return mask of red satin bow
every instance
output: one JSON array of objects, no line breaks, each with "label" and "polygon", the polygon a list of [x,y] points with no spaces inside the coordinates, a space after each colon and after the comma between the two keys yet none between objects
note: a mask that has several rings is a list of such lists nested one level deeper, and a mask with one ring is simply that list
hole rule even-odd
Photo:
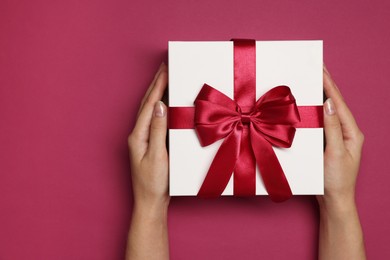
[{"label": "red satin bow", "polygon": [[217,197],[221,195],[234,172],[234,196],[250,196],[255,194],[255,171],[256,163],[259,168],[264,185],[271,199],[278,202],[286,200],[292,196],[290,187],[274,151],[271,146],[287,148],[291,146],[295,133],[294,125],[301,120],[293,95],[287,86],[278,86],[265,93],[255,104],[249,113],[243,113],[241,108],[236,102],[215,89],[205,84],[202,88],[195,101],[195,127],[202,146],[207,146],[221,139],[225,138],[214,159],[199,191],[197,196],[206,197]]}]

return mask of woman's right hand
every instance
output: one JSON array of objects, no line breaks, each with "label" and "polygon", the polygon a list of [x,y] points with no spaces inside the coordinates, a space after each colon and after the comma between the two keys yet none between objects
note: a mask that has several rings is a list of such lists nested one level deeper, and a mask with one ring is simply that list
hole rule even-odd
[{"label": "woman's right hand", "polygon": [[352,259],[356,260],[365,259],[365,252],[363,234],[361,227],[357,209],[355,202],[355,188],[356,180],[359,170],[362,147],[364,140],[363,134],[359,129],[351,112],[344,101],[342,96],[331,76],[324,66],[323,76],[325,93],[328,98],[324,105],[324,125],[326,141],[326,145],[324,157],[325,193],[323,196],[317,196],[320,208],[319,254],[319,260],[328,259],[337,260]]}]

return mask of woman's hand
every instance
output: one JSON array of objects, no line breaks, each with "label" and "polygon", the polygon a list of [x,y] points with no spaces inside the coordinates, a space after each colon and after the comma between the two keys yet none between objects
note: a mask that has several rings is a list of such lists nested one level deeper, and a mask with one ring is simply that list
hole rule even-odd
[{"label": "woman's hand", "polygon": [[141,206],[156,207],[168,207],[169,202],[168,189],[168,155],[166,145],[167,121],[167,108],[161,100],[167,85],[167,68],[165,64],[162,64],[154,78],[141,103],[136,123],[134,128],[128,139],[132,178],[133,192],[135,207]]},{"label": "woman's hand", "polygon": [[317,196],[320,208],[319,258],[337,260],[352,259],[356,260],[365,259],[365,250],[364,246],[363,235],[355,202],[355,186],[360,164],[361,152],[364,139],[362,132],[360,131],[352,114],[344,101],[340,92],[330,75],[324,66],[323,76],[325,93],[328,98],[324,105],[324,125],[326,141],[326,145],[324,157],[325,183],[325,194],[322,196]]},{"label": "woman's hand", "polygon": [[351,112],[347,106],[338,88],[325,67],[323,77],[325,94],[328,98],[324,105],[324,121],[326,141],[326,145],[324,157],[325,183],[325,196],[317,196],[320,206],[338,207],[342,207],[347,204],[354,204],[355,190],[355,184],[359,169],[362,148],[364,137],[362,133],[359,129]]},{"label": "woman's hand", "polygon": [[160,101],[163,95],[167,85],[167,68],[165,64],[162,64],[154,78],[142,101],[138,114],[137,121],[134,129],[128,139],[131,168],[134,204],[133,208],[126,255],[126,259],[136,260],[139,259],[169,259],[168,233],[167,222],[167,213],[169,201],[168,188],[168,155],[166,147],[167,119],[167,107]]}]

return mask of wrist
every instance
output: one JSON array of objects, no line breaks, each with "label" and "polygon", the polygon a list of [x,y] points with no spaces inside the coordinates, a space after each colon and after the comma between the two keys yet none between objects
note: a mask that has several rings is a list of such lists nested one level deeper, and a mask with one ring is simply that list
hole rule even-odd
[{"label": "wrist", "polygon": [[134,200],[133,209],[133,215],[139,215],[145,218],[151,219],[156,218],[160,219],[161,218],[165,218],[167,217],[169,202],[169,198],[166,200],[156,201]]},{"label": "wrist", "polygon": [[326,215],[342,217],[344,215],[348,215],[356,211],[356,205],[355,200],[353,195],[349,196],[329,197],[325,195],[323,196],[319,196],[317,197],[319,205],[320,213],[322,215]]},{"label": "wrist", "polygon": [[147,211],[158,212],[163,211],[167,211],[168,205],[169,207],[170,197],[167,192],[153,192],[148,190],[142,189],[133,189],[133,208],[138,210],[142,210],[142,212]]}]

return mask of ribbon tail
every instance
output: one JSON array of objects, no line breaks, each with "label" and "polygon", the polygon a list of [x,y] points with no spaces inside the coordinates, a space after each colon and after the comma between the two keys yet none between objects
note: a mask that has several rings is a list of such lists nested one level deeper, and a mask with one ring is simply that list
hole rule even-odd
[{"label": "ribbon tail", "polygon": [[213,160],[197,196],[204,198],[214,198],[218,197],[222,194],[226,187],[230,179],[234,169],[239,156],[240,151],[240,147],[241,131],[234,129],[224,140]]},{"label": "ribbon tail", "polygon": [[252,127],[251,132],[251,142],[257,164],[259,168],[262,179],[265,187],[272,201],[277,202],[282,202],[292,197],[292,193],[286,177],[271,144],[266,140],[261,135],[256,133]]},{"label": "ribbon tail", "polygon": [[239,157],[234,170],[234,183],[233,181],[234,189],[234,196],[254,196],[256,192],[256,160],[254,156],[250,142],[249,129],[247,126],[243,126],[243,129],[241,139],[241,145]]}]

